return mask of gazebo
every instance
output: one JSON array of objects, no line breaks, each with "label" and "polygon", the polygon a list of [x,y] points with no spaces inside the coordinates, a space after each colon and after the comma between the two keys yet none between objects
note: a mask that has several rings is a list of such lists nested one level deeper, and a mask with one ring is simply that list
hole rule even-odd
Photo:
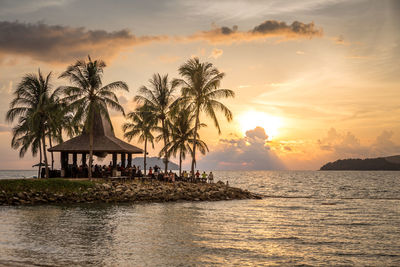
[{"label": "gazebo", "polygon": [[[108,154],[112,154],[112,159],[113,169],[115,170],[117,166],[117,158],[120,153],[121,167],[126,167],[125,164],[127,158],[127,167],[131,167],[132,163],[132,154],[141,154],[145,151],[137,147],[123,141],[119,139],[115,136],[113,128],[109,121],[103,116],[95,112],[93,130],[93,155],[97,156],[104,157]],[[78,154],[80,154],[82,165],[86,166],[86,157],[89,153],[89,134],[85,131],[84,133],[67,141],[48,149],[51,152],[61,152],[61,176],[65,177],[66,170],[69,164],[69,155],[72,154],[72,165],[78,167]]]}]

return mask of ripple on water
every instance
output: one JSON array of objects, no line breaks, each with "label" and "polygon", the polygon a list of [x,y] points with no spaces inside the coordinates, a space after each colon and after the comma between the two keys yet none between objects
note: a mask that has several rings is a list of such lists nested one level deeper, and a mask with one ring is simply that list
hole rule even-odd
[{"label": "ripple on water", "polygon": [[165,266],[232,265],[243,266],[266,265],[310,266],[321,265],[373,265],[400,265],[400,245],[398,241],[400,234],[399,185],[393,173],[359,172],[216,172],[216,176],[225,181],[268,196],[261,200],[135,204],[101,204],[53,206],[0,207],[0,265],[25,266],[33,265],[50,266],[59,265],[104,266],[126,265],[143,266]]}]

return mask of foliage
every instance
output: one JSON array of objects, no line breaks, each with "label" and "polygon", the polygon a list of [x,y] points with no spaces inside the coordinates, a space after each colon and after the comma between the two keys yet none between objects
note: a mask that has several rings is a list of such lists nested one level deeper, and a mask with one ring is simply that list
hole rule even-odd
[{"label": "foliage", "polygon": [[[181,170],[182,160],[186,159],[186,155],[188,152],[192,155],[192,147],[194,142],[197,142],[197,147],[200,152],[204,154],[209,150],[205,142],[201,140],[198,132],[196,140],[194,139],[195,129],[193,125],[194,124],[195,116],[189,109],[182,106],[178,105],[175,111],[170,113],[168,124],[170,131],[170,139],[169,141],[160,152],[160,155],[165,153],[169,155],[167,156],[173,155],[174,157],[179,156],[179,164],[180,176],[181,174]],[[201,123],[198,127],[205,127],[205,124]]]},{"label": "foliage", "polygon": [[[148,87],[144,86],[140,87],[138,96],[137,94],[134,99],[139,103],[143,105],[148,113],[153,115],[156,120],[155,122],[156,124],[161,123],[160,131],[161,133],[157,139],[158,140],[163,139],[165,147],[169,139],[169,134],[167,122],[167,117],[170,111],[171,107],[175,100],[174,92],[176,91],[175,85],[170,83],[168,79],[168,75],[161,76],[160,74],[154,74],[152,78],[148,81],[150,85]],[[165,171],[167,171],[168,163],[168,154],[165,154]]]},{"label": "foliage", "polygon": [[235,93],[229,89],[219,89],[221,82],[225,74],[214,67],[212,63],[201,63],[198,58],[191,58],[179,68],[179,72],[183,79],[175,79],[173,82],[175,86],[180,85],[182,95],[179,101],[184,103],[188,108],[194,112],[195,116],[195,122],[194,139],[192,151],[192,163],[191,170],[193,174],[196,160],[197,133],[200,123],[200,114],[203,113],[212,119],[219,133],[221,133],[220,125],[217,118],[216,111],[221,111],[229,122],[232,120],[232,113],[225,105],[218,101],[218,99],[223,98],[234,97]]},{"label": "foliage", "polygon": [[156,128],[157,119],[152,114],[149,110],[148,106],[144,105],[144,106],[138,108],[135,112],[131,112],[127,114],[127,118],[132,122],[127,122],[123,124],[124,137],[131,141],[133,137],[138,137],[138,141],[145,144],[144,155],[144,171],[146,174],[146,166],[147,144],[149,141],[154,149],[154,137],[152,133]]},{"label": "foliage", "polygon": [[93,160],[93,126],[95,113],[99,113],[111,122],[107,107],[108,107],[121,112],[125,115],[123,107],[119,103],[119,102],[114,90],[121,89],[129,91],[127,84],[125,82],[119,81],[113,82],[107,85],[103,86],[102,82],[103,70],[106,66],[105,62],[101,60],[92,60],[89,55],[88,61],[82,60],[78,60],[75,64],[68,66],[66,71],[61,74],[59,78],[67,78],[72,84],[72,86],[64,86],[59,88],[66,96],[63,101],[67,103],[74,112],[74,124],[76,125],[83,124],[85,132],[89,134],[90,143],[89,146],[89,178],[91,178],[91,172]]},{"label": "foliage", "polygon": [[49,128],[50,123],[53,117],[52,112],[49,112],[51,106],[51,102],[57,98],[58,92],[56,89],[51,95],[51,89],[52,87],[50,83],[51,77],[51,71],[45,78],[39,69],[38,75],[32,74],[28,74],[24,76],[14,92],[15,97],[10,104],[10,108],[6,115],[6,120],[10,122],[18,120],[18,124],[13,129],[13,136],[11,146],[15,149],[21,148],[19,154],[22,158],[31,146],[32,155],[35,156],[42,145],[45,163],[46,173],[46,177],[48,177],[48,173],[46,146],[45,137]]}]

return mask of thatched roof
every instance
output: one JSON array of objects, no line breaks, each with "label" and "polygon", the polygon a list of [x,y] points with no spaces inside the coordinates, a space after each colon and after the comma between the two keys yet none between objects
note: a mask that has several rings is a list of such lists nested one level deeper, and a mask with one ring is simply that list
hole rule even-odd
[{"label": "thatched roof", "polygon": [[[93,152],[98,154],[103,152],[112,153],[124,153],[139,154],[143,153],[143,150],[137,147],[123,141],[117,138],[114,133],[112,126],[107,119],[103,116],[99,114],[95,114],[95,121],[93,127],[94,127]],[[62,152],[77,153],[89,153],[89,134],[85,132],[82,135],[75,137],[52,148],[48,149],[48,151]]]}]

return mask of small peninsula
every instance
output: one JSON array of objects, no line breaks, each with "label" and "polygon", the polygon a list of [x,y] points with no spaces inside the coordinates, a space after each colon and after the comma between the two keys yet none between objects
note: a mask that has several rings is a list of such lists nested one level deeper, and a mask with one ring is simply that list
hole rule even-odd
[{"label": "small peninsula", "polygon": [[334,162],[330,162],[324,165],[319,169],[323,171],[330,170],[363,170],[368,171],[381,170],[396,171],[400,171],[400,154],[395,156],[383,157],[374,158],[358,159],[341,159]]},{"label": "small peninsula", "polygon": [[58,204],[89,203],[122,203],[155,202],[188,201],[208,201],[229,200],[252,199],[262,199],[261,195],[237,188],[229,186],[219,180],[217,183],[198,183],[178,182],[172,183],[156,181],[157,180],[142,181],[137,179],[133,180],[125,180],[119,179],[111,180],[97,179],[90,181],[86,179],[26,179],[0,180],[0,205],[23,205]]}]

